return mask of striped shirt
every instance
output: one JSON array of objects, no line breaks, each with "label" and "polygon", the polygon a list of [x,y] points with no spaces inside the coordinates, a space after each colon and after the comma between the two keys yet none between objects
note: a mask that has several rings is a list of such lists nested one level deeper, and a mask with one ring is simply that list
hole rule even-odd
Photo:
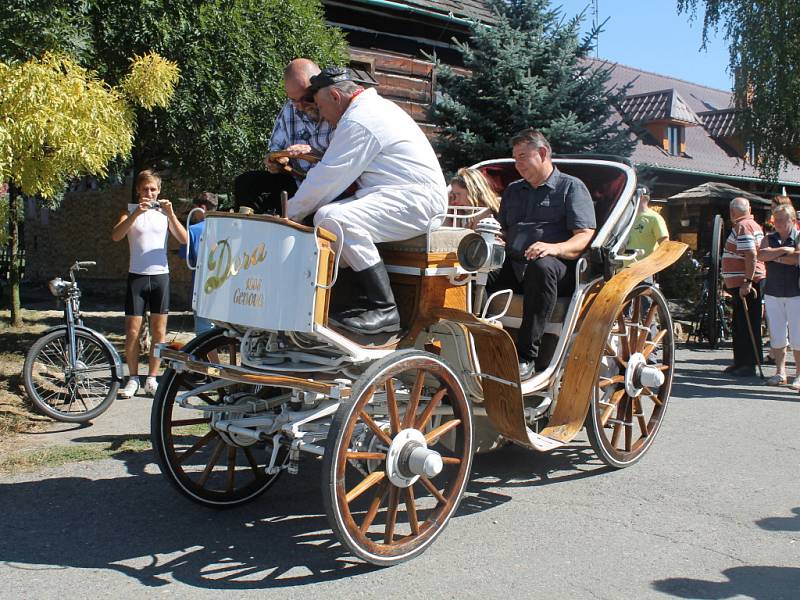
[{"label": "striped shirt", "polygon": [[[764,236],[761,228],[750,214],[737,219],[725,243],[722,259],[722,274],[726,288],[732,289],[742,286],[749,273],[745,273],[745,252],[757,252]],[[766,270],[763,262],[755,260],[755,272],[751,279],[757,283],[766,277]]]},{"label": "striped shirt", "polygon": [[[307,144],[321,156],[328,148],[333,131],[328,122],[322,120],[318,122],[304,112],[296,109],[291,101],[287,101],[282,108],[276,119],[269,143],[269,151],[273,152],[283,150],[295,144]],[[291,160],[293,166],[307,171],[313,166],[306,161]]]}]

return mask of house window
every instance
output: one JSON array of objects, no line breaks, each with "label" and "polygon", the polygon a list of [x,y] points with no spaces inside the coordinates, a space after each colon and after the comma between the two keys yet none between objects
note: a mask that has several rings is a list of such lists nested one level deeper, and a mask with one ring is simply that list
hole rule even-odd
[{"label": "house window", "polygon": [[681,155],[681,127],[676,125],[668,125],[666,129],[667,150],[670,155],[677,156]]},{"label": "house window", "polygon": [[756,147],[752,142],[747,142],[745,145],[745,159],[752,164],[756,163],[757,156],[757,152]]}]

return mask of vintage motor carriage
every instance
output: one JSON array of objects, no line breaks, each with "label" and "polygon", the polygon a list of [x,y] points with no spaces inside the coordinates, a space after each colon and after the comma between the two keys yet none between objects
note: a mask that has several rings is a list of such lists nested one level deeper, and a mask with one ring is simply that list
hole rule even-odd
[{"label": "vintage motor carriage", "polygon": [[[592,244],[576,266],[577,285],[571,297],[560,298],[545,335],[535,377],[520,383],[511,331],[520,324],[521,299],[507,290],[485,300],[486,265],[502,261],[502,252],[467,227],[445,226],[414,239],[381,247],[402,315],[402,336],[360,339],[336,329],[327,321],[332,287],[340,275],[336,249],[342,238],[335,228],[311,228],[278,217],[210,212],[199,252],[193,300],[196,312],[218,326],[179,349],[162,344],[157,351],[168,364],[153,405],[152,434],[163,474],[185,495],[206,506],[225,507],[249,502],[267,490],[284,471],[296,475],[305,460],[321,459],[323,502],[333,531],[347,550],[371,564],[389,565],[420,555],[442,531],[458,505],[469,479],[473,455],[512,442],[544,453],[569,443],[585,425],[591,445],[603,462],[617,469],[636,463],[653,443],[664,418],[673,377],[674,349],[672,322],[664,296],[646,280],[681,256],[686,245],[669,241],[643,261],[623,249],[638,203],[635,172],[628,162],[610,157],[565,157],[554,160],[560,170],[583,179],[593,195],[599,225]],[[498,191],[519,177],[510,158],[477,164]],[[444,224],[458,224],[465,215],[453,215]],[[343,274],[337,289],[348,287]]]}]

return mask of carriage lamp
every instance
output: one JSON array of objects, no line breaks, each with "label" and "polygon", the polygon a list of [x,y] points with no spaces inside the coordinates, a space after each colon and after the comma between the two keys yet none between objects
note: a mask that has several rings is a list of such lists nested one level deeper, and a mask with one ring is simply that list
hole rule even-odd
[{"label": "carriage lamp", "polygon": [[52,295],[59,298],[70,284],[59,277],[56,278],[48,282],[48,288]]},{"label": "carriage lamp", "polygon": [[457,252],[460,265],[465,271],[487,273],[502,266],[505,256],[505,246],[497,240],[497,236],[501,231],[500,224],[492,217],[480,220],[474,231],[463,238],[459,245]]}]

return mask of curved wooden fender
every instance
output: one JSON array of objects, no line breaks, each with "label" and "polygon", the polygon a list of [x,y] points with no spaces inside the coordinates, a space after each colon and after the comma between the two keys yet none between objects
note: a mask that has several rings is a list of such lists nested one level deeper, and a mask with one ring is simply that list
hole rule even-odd
[{"label": "curved wooden fender", "polygon": [[627,295],[642,281],[677,261],[687,248],[686,244],[674,241],[667,241],[648,257],[620,271],[605,284],[597,295],[581,326],[568,357],[563,376],[561,388],[555,410],[547,426],[540,434],[559,444],[569,443],[581,429],[587,414],[596,382],[602,355],[609,331]]}]

